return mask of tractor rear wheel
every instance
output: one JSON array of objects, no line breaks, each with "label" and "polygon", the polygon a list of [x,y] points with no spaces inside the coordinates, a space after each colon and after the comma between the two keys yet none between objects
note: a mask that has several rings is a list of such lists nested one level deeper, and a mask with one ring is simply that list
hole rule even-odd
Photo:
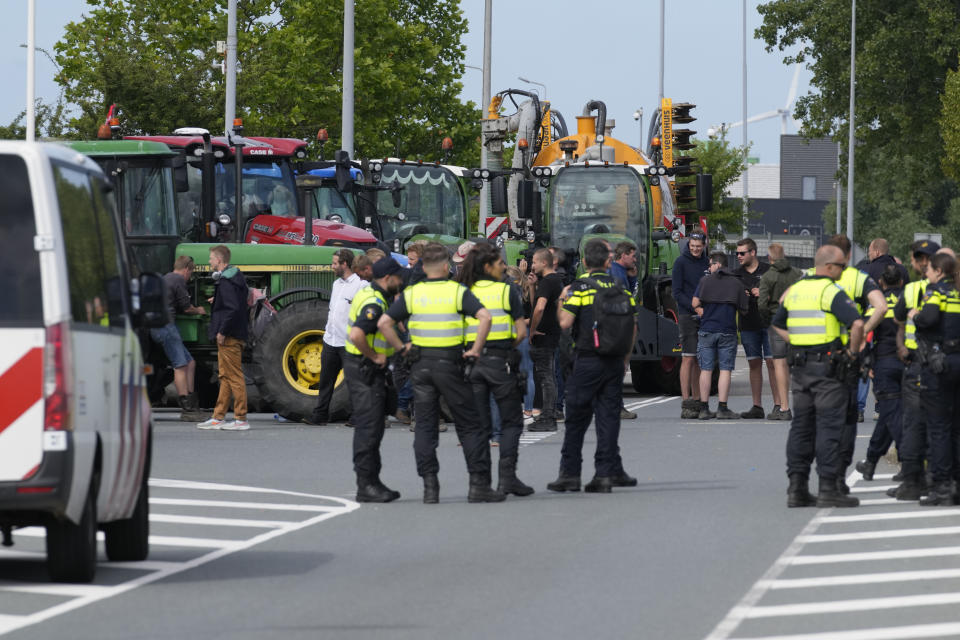
[{"label": "tractor rear wheel", "polygon": [[[653,363],[651,372],[658,382],[661,391],[669,395],[680,395],[680,371],[682,358],[678,355],[666,354],[661,354],[660,361]],[[678,306],[672,294],[672,287],[668,286],[663,289],[660,297],[665,318],[679,324]]]},{"label": "tractor rear wheel", "polygon": [[[320,380],[321,354],[325,345],[322,339],[328,316],[328,301],[317,300],[296,303],[282,309],[264,331],[254,349],[253,360],[257,386],[264,401],[277,413],[291,420],[298,420],[310,416],[317,401],[317,386]],[[349,415],[349,396],[341,374],[337,380],[330,406],[330,416],[331,420],[342,419]]]}]

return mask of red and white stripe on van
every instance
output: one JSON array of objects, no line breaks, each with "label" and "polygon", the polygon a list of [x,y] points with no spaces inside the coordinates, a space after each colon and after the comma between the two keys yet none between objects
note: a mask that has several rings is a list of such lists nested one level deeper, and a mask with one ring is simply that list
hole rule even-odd
[{"label": "red and white stripe on van", "polygon": [[36,472],[42,460],[44,440],[45,404],[45,360],[54,357],[46,347],[46,330],[42,328],[16,329],[1,328],[0,333],[0,481],[17,481],[28,478]]}]

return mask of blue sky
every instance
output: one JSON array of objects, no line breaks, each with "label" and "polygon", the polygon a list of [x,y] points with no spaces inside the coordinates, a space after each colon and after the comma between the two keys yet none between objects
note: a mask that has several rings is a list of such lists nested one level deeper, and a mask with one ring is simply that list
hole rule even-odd
[{"label": "blue sky", "polygon": [[[584,104],[593,99],[604,101],[617,124],[613,136],[637,145],[640,131],[631,114],[641,106],[644,111],[644,130],[658,100],[659,0],[606,0],[590,3],[583,0],[556,0],[546,3],[523,0],[493,0],[492,92],[513,87],[543,91],[542,87],[521,82],[518,75],[544,84],[553,107],[562,111],[571,129]],[[666,52],[664,89],[666,97],[697,104],[697,121],[690,125],[702,138],[709,127],[740,120],[742,107],[741,78],[741,2],[734,0],[666,0]],[[748,117],[784,107],[795,70],[783,64],[780,52],[767,53],[760,41],[753,39],[753,30],[761,23],[754,2],[748,3]],[[0,74],[7,81],[7,89],[0,97],[0,123],[7,124],[25,107],[25,51],[27,0],[4,0],[5,18],[0,25]],[[69,21],[79,20],[87,5],[85,0],[37,0],[37,45],[51,51]],[[779,163],[780,117],[749,125],[748,135],[753,144],[752,154],[765,163]],[[481,67],[484,0],[463,0],[462,5],[471,29],[463,40],[467,47],[466,64]],[[37,53],[37,96],[49,102],[55,101],[59,91],[52,79],[56,71],[49,59]],[[482,72],[468,67],[463,77],[465,98],[481,102]],[[811,73],[805,69],[800,74],[798,96],[808,92]],[[742,131],[733,128],[728,137],[739,145]]]}]

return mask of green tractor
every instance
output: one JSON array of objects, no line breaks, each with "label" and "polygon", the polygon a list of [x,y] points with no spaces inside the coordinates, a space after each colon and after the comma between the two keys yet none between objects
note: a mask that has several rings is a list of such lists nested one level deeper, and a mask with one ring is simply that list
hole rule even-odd
[{"label": "green tractor", "polygon": [[[196,275],[189,284],[194,302],[203,306],[213,293],[213,281],[208,275],[209,248],[222,243],[230,248],[233,261],[261,297],[251,298],[251,337],[243,359],[252,409],[270,409],[292,420],[308,416],[316,401],[324,330],[334,275],[331,258],[336,251],[351,244],[339,242],[325,246],[238,243],[241,224],[223,225],[216,235],[216,243],[191,241],[210,228],[207,214],[182,215],[178,205],[195,185],[188,184],[187,169],[201,167],[199,152],[188,161],[184,153],[160,142],[147,140],[102,140],[68,143],[72,148],[93,158],[113,180],[114,192],[132,262],[140,272],[169,272],[177,255],[188,255],[196,261]],[[177,316],[176,323],[188,349],[197,361],[197,388],[203,406],[212,406],[217,392],[216,345],[207,338],[208,316]],[[173,373],[159,347],[144,339],[146,362],[154,369],[148,380],[151,401],[160,402]],[[333,419],[349,414],[349,395],[339,381],[330,407]],[[233,174],[228,153],[219,155],[214,163],[216,178]],[[255,157],[245,158],[244,172],[259,178]],[[288,160],[274,155],[267,160],[272,169]],[[295,191],[291,170],[289,189]],[[203,172],[213,184],[215,177]]]}]

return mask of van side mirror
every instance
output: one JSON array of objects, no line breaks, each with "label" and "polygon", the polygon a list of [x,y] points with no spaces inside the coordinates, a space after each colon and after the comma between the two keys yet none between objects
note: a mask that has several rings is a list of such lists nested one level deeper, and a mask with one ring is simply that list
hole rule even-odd
[{"label": "van side mirror", "polygon": [[141,274],[139,278],[139,301],[138,326],[145,328],[160,328],[172,322],[166,302],[164,292],[165,286],[162,276],[157,273],[150,272]]},{"label": "van side mirror", "polygon": [[173,159],[171,164],[175,188],[176,192],[180,193],[189,191],[188,175],[187,170],[187,164],[185,155],[185,151],[181,149],[177,155]]},{"label": "van side mirror", "polygon": [[696,174],[696,187],[697,209],[700,211],[711,211],[713,204],[713,189],[712,174]]},{"label": "van side mirror", "polygon": [[492,178],[490,182],[491,200],[491,213],[494,215],[508,214],[508,196],[507,192],[508,184],[508,177],[500,175]]},{"label": "van side mirror", "polygon": [[533,181],[527,180],[521,180],[518,185],[517,216],[520,219],[532,219],[534,211],[534,185]]}]

